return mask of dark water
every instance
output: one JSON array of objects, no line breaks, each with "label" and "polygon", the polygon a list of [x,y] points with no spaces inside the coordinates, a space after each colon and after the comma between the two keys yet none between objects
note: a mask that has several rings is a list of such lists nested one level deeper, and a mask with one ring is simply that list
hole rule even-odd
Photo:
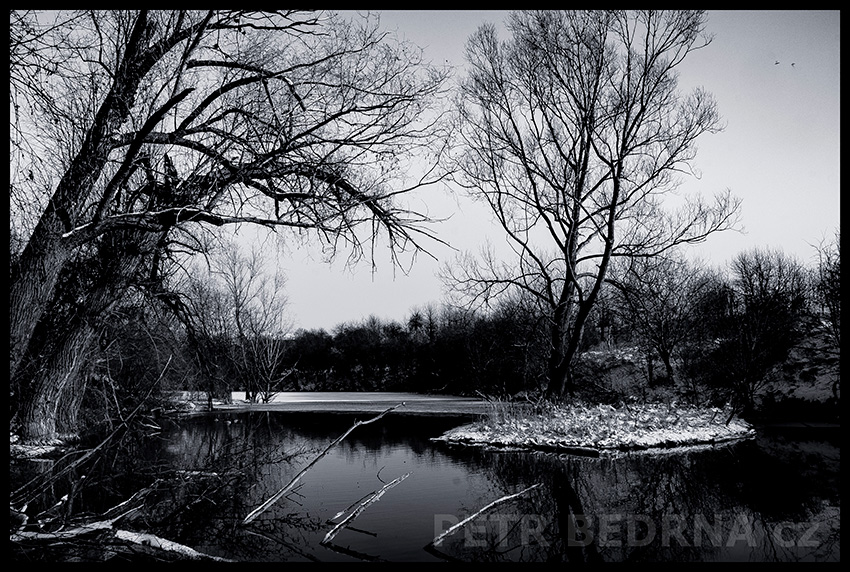
[{"label": "dark water", "polygon": [[[387,416],[376,423],[359,427],[304,474],[298,487],[245,527],[240,524],[244,517],[285,485],[335,438],[364,416],[316,413],[213,413],[182,420],[144,448],[161,473],[170,472],[185,488],[173,487],[150,521],[160,535],[210,554],[241,561],[556,561],[753,561],[840,560],[839,430],[761,429],[757,439],[722,448],[663,454],[636,454],[610,458],[587,458],[547,453],[515,452],[453,447],[429,441],[465,419],[424,416]],[[336,515],[407,472],[409,476],[368,507],[327,545],[320,544]],[[538,483],[539,487],[478,517],[438,546],[425,548],[437,534],[496,500]]]}]

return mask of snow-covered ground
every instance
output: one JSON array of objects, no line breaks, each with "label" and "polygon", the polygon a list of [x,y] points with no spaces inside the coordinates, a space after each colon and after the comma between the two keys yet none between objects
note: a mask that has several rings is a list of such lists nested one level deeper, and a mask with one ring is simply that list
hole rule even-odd
[{"label": "snow-covered ground", "polygon": [[587,405],[553,406],[540,413],[494,414],[488,418],[455,428],[432,440],[454,444],[524,448],[562,449],[566,451],[609,452],[717,444],[754,437],[756,432],[749,423],[736,417],[725,423],[730,416],[729,411],[718,408],[699,409],[690,407],[660,404],[635,404],[616,408],[609,405]]}]

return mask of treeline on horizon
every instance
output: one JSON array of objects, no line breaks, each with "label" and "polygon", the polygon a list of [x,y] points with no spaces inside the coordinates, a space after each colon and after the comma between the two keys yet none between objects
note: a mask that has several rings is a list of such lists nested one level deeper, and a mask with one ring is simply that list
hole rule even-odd
[{"label": "treeline on horizon", "polygon": [[[244,391],[252,402],[268,401],[280,391],[400,391],[508,398],[545,396],[549,334],[545,314],[538,310],[532,298],[515,295],[493,300],[489,306],[472,309],[445,302],[412,309],[405,321],[383,320],[373,316],[358,322],[344,322],[332,329],[292,329],[270,336],[254,328],[256,335],[247,333],[251,306],[233,307],[239,297],[229,296],[226,286],[216,286],[210,277],[199,276],[193,287],[196,316],[178,322],[169,311],[139,304],[118,311],[101,343],[102,356],[87,398],[94,409],[109,407],[117,390],[135,396],[157,376],[162,376],[161,389],[204,391],[212,398],[229,399],[232,391]],[[642,396],[659,388],[692,404],[713,405],[732,404],[738,411],[753,411],[756,394],[771,380],[794,347],[805,347],[823,367],[838,366],[840,285],[837,251],[823,250],[817,263],[809,267],[778,250],[760,248],[741,253],[720,270],[678,257],[637,260],[616,266],[586,325],[576,370],[578,382],[574,397],[611,402]],[[625,388],[606,386],[602,375],[617,359],[599,360],[599,350],[629,349],[639,372],[633,384]],[[268,320],[269,303],[252,310]],[[832,388],[836,404],[839,390],[837,373]],[[242,325],[235,324],[233,314],[241,315]]]}]

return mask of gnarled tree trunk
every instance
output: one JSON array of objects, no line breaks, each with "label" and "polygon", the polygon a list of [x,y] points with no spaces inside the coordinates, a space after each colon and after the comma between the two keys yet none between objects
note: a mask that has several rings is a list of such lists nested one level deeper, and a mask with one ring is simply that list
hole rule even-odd
[{"label": "gnarled tree trunk", "polygon": [[[26,394],[19,413],[21,424],[21,440],[27,443],[42,443],[53,442],[58,439],[57,422],[61,410],[69,406],[67,388],[81,389],[79,381],[82,372],[86,369],[92,341],[96,339],[95,330],[84,320],[65,336],[44,366],[39,369]],[[69,419],[76,416],[76,412],[67,412],[65,417]],[[79,401],[72,399],[69,401],[79,406]]]},{"label": "gnarled tree trunk", "polygon": [[[57,422],[60,416],[68,420],[76,419],[82,396],[73,392],[85,390],[83,377],[88,370],[93,344],[97,339],[108,312],[121,301],[144,263],[144,258],[155,250],[166,231],[155,232],[131,231],[105,238],[108,246],[101,244],[100,249],[107,248],[106,252],[100,252],[101,264],[96,270],[98,285],[78,302],[79,313],[65,324],[64,329],[51,331],[59,338],[51,341],[52,351],[46,363],[37,369],[23,397],[19,412],[21,424],[21,439],[25,442],[50,442],[59,438]],[[87,267],[75,270],[71,275],[71,280],[82,280],[90,277],[80,275],[90,271]]]}]

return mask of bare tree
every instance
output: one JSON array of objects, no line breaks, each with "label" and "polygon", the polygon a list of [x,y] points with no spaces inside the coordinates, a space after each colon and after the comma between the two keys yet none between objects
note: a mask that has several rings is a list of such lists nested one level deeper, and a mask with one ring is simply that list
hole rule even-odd
[{"label": "bare tree", "polygon": [[807,299],[808,287],[807,272],[797,260],[775,249],[757,248],[740,253],[731,261],[729,287],[723,296],[714,298],[712,303],[722,307],[700,317],[705,321],[719,320],[717,327],[712,327],[717,337],[698,360],[699,375],[707,385],[723,393],[724,399],[731,400],[736,409],[748,412],[752,411],[757,393],[769,383],[773,368],[788,358],[790,350],[800,342],[808,303]]},{"label": "bare tree", "polygon": [[199,375],[192,384],[196,388],[203,388],[207,394],[207,404],[211,409],[213,399],[224,394],[229,395],[232,389],[233,365],[231,358],[232,352],[232,337],[235,327],[232,322],[233,313],[230,309],[228,297],[224,289],[213,284],[208,278],[208,269],[195,265],[190,267],[191,272],[171,278],[172,286],[170,290],[171,294],[160,297],[177,317],[185,332],[186,350]]},{"label": "bare tree", "polygon": [[[710,275],[698,262],[692,262],[679,255],[672,254],[664,257],[652,258],[630,258],[618,259],[622,264],[613,264],[608,282],[615,286],[615,296],[624,320],[651,354],[657,354],[665,368],[666,379],[670,382],[675,382],[674,360],[679,350],[697,333],[699,325],[695,310],[700,306],[712,283]],[[654,381],[650,373],[650,385]]]},{"label": "bare tree", "polygon": [[815,281],[815,298],[820,308],[821,315],[826,327],[833,349],[840,352],[840,232],[836,231],[832,241],[821,243],[817,250],[818,260]]},{"label": "bare tree", "polygon": [[[840,285],[840,233],[837,229],[831,242],[821,243],[817,250],[818,262],[816,270],[814,296],[819,306],[821,318],[824,324],[829,342],[829,349],[836,357],[840,357],[840,300],[841,296]],[[840,374],[836,373],[832,388],[833,396],[838,400],[840,393]]]},{"label": "bare tree", "polygon": [[[261,398],[267,402],[274,396],[275,390],[287,375],[283,368],[285,338],[291,329],[286,312],[287,301],[284,294],[285,278],[280,270],[268,264],[268,259],[263,256],[259,244],[255,244],[247,254],[242,252],[236,243],[231,243],[214,262],[212,274],[219,279],[219,287],[225,301],[224,309],[232,329],[226,333],[231,342],[231,359],[240,377],[248,399],[253,402]],[[268,268],[274,268],[269,276]]]},{"label": "bare tree", "polygon": [[447,279],[473,301],[487,300],[510,288],[529,291],[549,319],[549,395],[557,396],[572,388],[572,365],[581,341],[582,331],[613,257],[648,257],[661,255],[677,245],[702,242],[712,233],[735,227],[740,202],[727,191],[708,201],[688,196],[677,210],[663,201],[679,187],[681,173],[690,170],[699,136],[722,128],[713,98],[700,88],[684,96],[677,87],[677,68],[688,54],[710,43],[704,33],[705,13],[697,11],[539,11],[512,13],[507,23],[512,39],[500,43],[492,26],[484,25],[469,40],[466,53],[472,70],[460,89],[461,151],[458,161],[459,182],[491,209],[511,249],[507,261],[490,251],[480,258],[467,257],[447,270]]},{"label": "bare tree", "polygon": [[[440,114],[434,108],[447,72],[423,65],[420,52],[379,32],[375,18],[348,21],[331,14],[294,11],[108,11],[67,12],[48,24],[46,14],[12,12],[10,23],[13,30],[11,62],[14,120],[10,185],[13,226],[22,238],[23,250],[14,253],[10,287],[10,377],[17,377],[37,324],[42,320],[63,269],[85,243],[123,228],[166,236],[157,242],[162,257],[178,249],[198,249],[200,229],[247,223],[311,234],[332,253],[345,249],[353,260],[374,254],[375,245],[386,244],[394,261],[403,251],[421,251],[423,237],[434,238],[426,225],[428,218],[400,201],[405,193],[441,179],[434,169],[445,141]],[[52,424],[48,419],[21,436],[28,441],[52,437]],[[412,159],[426,164],[412,182],[406,176]],[[48,399],[43,391],[33,391],[31,400]]]}]

